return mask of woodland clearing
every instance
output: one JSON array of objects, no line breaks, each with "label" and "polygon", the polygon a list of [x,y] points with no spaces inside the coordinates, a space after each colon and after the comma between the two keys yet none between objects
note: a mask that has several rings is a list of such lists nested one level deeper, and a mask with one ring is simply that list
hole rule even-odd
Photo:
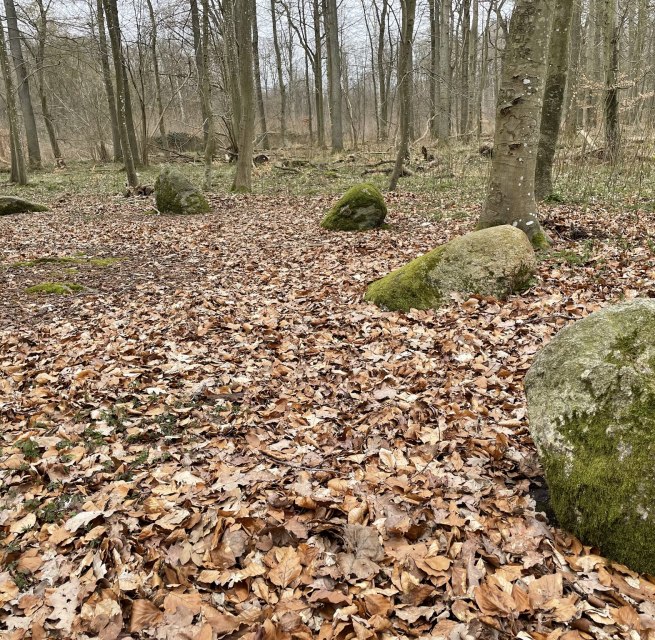
[{"label": "woodland clearing", "polygon": [[[648,174],[618,189],[601,164],[580,194],[575,176],[564,182],[562,201],[545,205],[541,214],[554,247],[540,254],[539,273],[530,290],[501,304],[492,298],[456,298],[440,311],[389,313],[363,301],[366,284],[473,227],[479,214],[486,161],[476,158],[465,172],[458,164],[451,179],[417,175],[402,181],[400,194],[386,194],[390,228],[360,233],[330,233],[318,223],[356,170],[347,162],[326,171],[304,167],[289,175],[270,166],[258,170],[254,188],[273,195],[210,193],[211,214],[183,217],[152,215],[152,199],[115,196],[123,176],[118,172],[39,174],[16,195],[42,199],[51,211],[1,218],[0,377],[0,531],[0,627],[5,638],[511,638],[560,640],[655,637],[655,580],[608,561],[560,530],[547,514],[547,494],[527,425],[522,379],[538,349],[563,326],[613,301],[655,295],[654,214]],[[44,282],[76,284],[62,295],[30,294],[26,289]]]}]

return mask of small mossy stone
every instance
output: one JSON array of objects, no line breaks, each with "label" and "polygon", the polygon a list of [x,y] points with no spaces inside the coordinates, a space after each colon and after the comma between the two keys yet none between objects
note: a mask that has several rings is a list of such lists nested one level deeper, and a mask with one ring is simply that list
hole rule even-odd
[{"label": "small mossy stone", "polygon": [[198,187],[197,187],[178,171],[170,168],[165,168],[158,177],[155,183],[155,197],[157,209],[162,213],[184,215],[202,214],[210,211],[209,203]]},{"label": "small mossy stone", "polygon": [[387,209],[382,194],[374,185],[367,183],[352,186],[330,210],[322,220],[321,225],[324,229],[343,231],[355,231],[379,228],[383,226],[387,213]]},{"label": "small mossy stone", "polygon": [[655,406],[655,300],[638,299],[600,310],[562,330],[537,356],[525,379],[530,430],[538,451],[550,492],[552,506],[560,526],[575,534],[585,544],[598,547],[604,555],[637,571],[655,574]]},{"label": "small mossy stone", "polygon": [[47,207],[41,204],[33,203],[23,199],[11,196],[0,196],[0,216],[31,212],[43,212],[48,211]]},{"label": "small mossy stone", "polygon": [[413,308],[418,309],[438,308],[449,302],[449,293],[456,292],[492,296],[503,299],[515,292],[520,292],[528,287],[536,269],[536,260],[534,251],[526,235],[520,230],[508,225],[504,225],[473,232],[457,238],[418,258],[370,285],[364,298],[388,310],[408,311]]}]

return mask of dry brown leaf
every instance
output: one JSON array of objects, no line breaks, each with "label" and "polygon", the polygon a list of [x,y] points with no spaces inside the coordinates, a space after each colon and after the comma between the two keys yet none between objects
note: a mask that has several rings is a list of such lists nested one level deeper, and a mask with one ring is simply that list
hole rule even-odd
[{"label": "dry brown leaf", "polygon": [[150,629],[159,625],[163,619],[163,612],[151,602],[143,599],[133,601],[130,622],[130,633],[137,633],[145,629]]}]

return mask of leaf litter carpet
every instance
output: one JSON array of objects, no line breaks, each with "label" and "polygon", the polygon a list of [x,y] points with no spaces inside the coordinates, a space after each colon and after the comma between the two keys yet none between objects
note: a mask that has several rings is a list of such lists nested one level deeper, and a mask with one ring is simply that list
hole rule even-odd
[{"label": "leaf litter carpet", "polygon": [[[576,639],[655,637],[655,582],[609,561],[557,528],[542,501],[547,495],[527,428],[522,379],[536,352],[560,328],[611,301],[655,293],[653,257],[646,239],[654,221],[650,215],[552,209],[548,221],[556,249],[543,260],[533,289],[502,304],[492,299],[460,297],[440,312],[386,313],[361,300],[367,283],[472,226],[474,218],[434,220],[422,214],[431,203],[407,195],[390,197],[391,230],[338,235],[321,230],[317,223],[329,202],[327,198],[215,197],[211,215],[187,218],[148,216],[144,201],[95,202],[80,198],[55,206],[53,213],[3,218],[0,223],[3,262],[0,316],[0,483],[0,633],[3,638],[307,639],[312,638]],[[50,280],[76,282],[86,289],[71,296],[29,296],[26,287]],[[33,259],[78,255],[74,265]],[[89,258],[121,258],[100,268]]]}]

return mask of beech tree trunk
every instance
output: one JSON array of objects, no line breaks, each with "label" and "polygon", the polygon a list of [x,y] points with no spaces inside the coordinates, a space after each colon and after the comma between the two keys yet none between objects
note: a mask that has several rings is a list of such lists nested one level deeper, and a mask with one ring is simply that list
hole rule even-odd
[{"label": "beech tree trunk", "polygon": [[235,176],[232,187],[233,191],[242,193],[251,191],[251,183],[255,113],[253,61],[252,42],[252,32],[254,3],[249,0],[236,0],[235,7],[236,35],[240,46],[238,51],[239,79],[239,84],[241,99],[241,108],[239,138],[239,152]]},{"label": "beech tree trunk", "polygon": [[286,117],[287,103],[286,88],[284,80],[283,65],[282,60],[281,49],[278,36],[277,21],[276,0],[271,0],[270,5],[271,11],[273,40],[279,91],[280,95],[280,131],[281,145],[284,146],[286,141]]},{"label": "beech tree trunk", "polygon": [[39,19],[37,31],[37,50],[36,54],[37,76],[37,82],[43,117],[45,124],[54,158],[61,161],[62,156],[57,137],[56,130],[52,116],[49,109],[45,84],[44,74],[45,52],[47,33],[47,9],[44,7],[43,0],[37,0],[37,4],[39,11]]},{"label": "beech tree trunk", "polygon": [[477,228],[485,228],[499,225],[510,224],[523,230],[535,246],[542,247],[548,244],[548,240],[537,218],[537,206],[534,192],[536,160],[540,129],[540,122],[546,71],[552,7],[550,0],[516,0],[510,24],[504,57],[497,107],[493,161],[486,201]]},{"label": "beech tree trunk", "polygon": [[411,75],[412,46],[416,7],[416,0],[401,0],[401,12],[402,10],[398,69],[399,87],[399,114],[400,136],[395,165],[390,180],[389,190],[393,191],[397,188],[397,183],[402,173],[404,163],[409,151],[410,125],[411,99]]},{"label": "beech tree trunk", "polygon": [[343,140],[342,107],[343,99],[341,83],[341,58],[338,35],[338,18],[336,0],[324,0],[324,12],[327,53],[327,70],[329,89],[329,103],[331,126],[331,147],[333,152],[339,152],[343,150]]},{"label": "beech tree trunk", "polygon": [[29,164],[31,169],[41,169],[41,156],[36,121],[29,86],[29,75],[23,57],[21,41],[22,37],[19,30],[14,0],[3,0],[6,12],[7,30],[10,50],[16,75],[17,89],[21,105],[28,149]]},{"label": "beech tree trunk", "polygon": [[604,101],[605,140],[608,158],[612,164],[616,162],[619,154],[620,139],[619,116],[619,91],[618,87],[619,49],[618,0],[606,0],[604,20],[606,53],[605,70],[605,81],[606,87]]},{"label": "beech tree trunk", "polygon": [[98,37],[99,49],[103,78],[108,105],[111,126],[113,150],[113,158],[114,162],[119,162],[123,159],[117,112],[117,104],[111,77],[111,73],[105,27],[105,21],[103,4],[103,0],[96,0],[96,5],[98,28]]},{"label": "beech tree trunk", "polygon": [[[153,71],[155,83],[155,93],[157,108],[159,133],[162,140],[162,144],[167,158],[169,157],[169,150],[167,134],[164,115],[165,115],[163,104],[157,45],[157,25],[153,6],[151,0],[146,0],[151,24],[151,34],[150,45],[153,64]],[[144,144],[148,144],[146,140]]]},{"label": "beech tree trunk", "polygon": [[7,52],[4,26],[0,20],[0,63],[6,91],[6,97],[7,117],[9,126],[10,142],[10,160],[11,164],[10,173],[10,181],[24,186],[28,181],[23,151],[21,141],[19,121],[15,98],[15,89],[8,56]]},{"label": "beech tree trunk", "polygon": [[541,201],[553,192],[552,171],[561,123],[569,60],[569,47],[573,5],[572,0],[555,0],[554,14],[550,39],[547,74],[544,92],[535,178],[535,194],[537,201]]},{"label": "beech tree trunk", "polygon": [[128,184],[133,187],[138,186],[138,178],[128,134],[126,111],[125,89],[126,81],[124,74],[125,69],[122,58],[120,28],[116,0],[103,0],[110,38],[116,81],[116,96],[118,125],[123,159],[126,170]]},{"label": "beech tree trunk", "polygon": [[[253,61],[256,97],[258,115],[260,132],[260,139],[259,143],[264,150],[269,149],[270,145],[269,143],[266,116],[264,104],[261,80],[259,49],[258,28],[256,10],[256,0],[250,0],[253,2],[252,15],[253,19],[252,28],[252,41]],[[310,121],[311,119],[311,110],[310,112]],[[310,139],[311,137],[311,129],[310,131]]]}]

